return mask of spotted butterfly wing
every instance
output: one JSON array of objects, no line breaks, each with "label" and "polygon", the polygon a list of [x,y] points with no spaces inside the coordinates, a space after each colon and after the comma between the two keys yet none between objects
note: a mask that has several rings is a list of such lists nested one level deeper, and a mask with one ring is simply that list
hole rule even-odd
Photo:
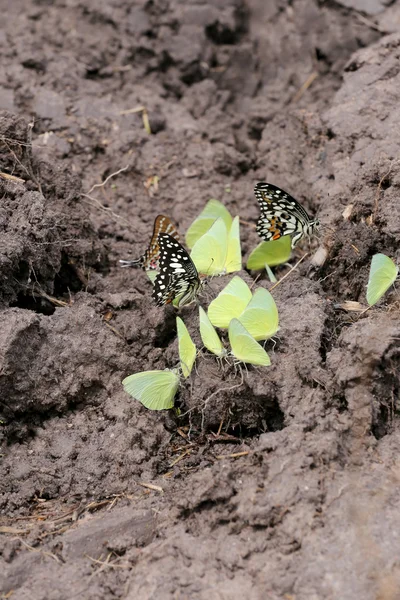
[{"label": "spotted butterfly wing", "polygon": [[266,241],[277,240],[285,235],[293,235],[291,244],[293,249],[304,235],[311,236],[319,226],[319,219],[311,219],[305,210],[293,197],[283,190],[269,183],[260,182],[255,185],[254,192],[260,206],[261,214],[257,224],[257,232],[261,238]]},{"label": "spotted butterfly wing", "polygon": [[154,222],[153,233],[148,247],[144,253],[138,259],[132,260],[120,260],[119,262],[120,266],[125,267],[141,268],[145,270],[159,270],[159,257],[160,251],[158,241],[158,237],[160,233],[166,233],[173,237],[174,239],[179,241],[179,234],[176,227],[166,215],[158,215]]},{"label": "spotted butterfly wing", "polygon": [[159,265],[159,272],[155,280],[152,297],[157,305],[160,306],[171,302],[178,297],[178,307],[190,303],[196,296],[201,286],[201,284],[196,267],[188,254],[181,244],[174,239],[170,234],[162,233],[158,237],[158,241],[160,250]]}]

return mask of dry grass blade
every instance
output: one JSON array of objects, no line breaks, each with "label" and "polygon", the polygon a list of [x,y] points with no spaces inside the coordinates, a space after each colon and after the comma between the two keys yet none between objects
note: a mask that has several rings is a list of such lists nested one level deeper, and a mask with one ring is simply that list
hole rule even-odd
[{"label": "dry grass blade", "polygon": [[12,175],[2,172],[0,172],[0,178],[4,178],[3,179],[12,181],[14,182],[23,183],[26,181],[23,179]]},{"label": "dry grass blade", "polygon": [[103,321],[104,323],[113,333],[124,341],[126,341],[126,339],[122,333],[117,330],[119,329],[117,329],[111,325],[106,321]]},{"label": "dry grass blade", "polygon": [[183,460],[183,458],[190,454],[191,450],[192,449],[188,449],[175,459],[169,464],[169,467],[173,467],[174,466],[182,460]]},{"label": "dry grass blade", "polygon": [[188,441],[188,437],[187,433],[182,429],[184,428],[177,428],[176,432],[185,440]]},{"label": "dry grass blade", "polygon": [[[99,560],[92,557],[87,554],[83,555],[91,561],[102,566],[103,568],[107,567],[117,569],[124,569],[129,568],[129,565],[120,565],[116,564],[115,565],[116,561],[110,563],[110,559],[113,553],[109,553],[104,561]],[[99,569],[98,571],[95,573],[99,573]]]},{"label": "dry grass blade", "polygon": [[146,131],[150,136],[151,133],[151,129],[149,120],[148,115],[148,113],[146,109],[144,109],[142,113],[143,124]]},{"label": "dry grass blade", "polygon": [[148,111],[146,107],[144,106],[139,106],[134,108],[125,110],[120,112],[119,115],[127,115],[131,114],[142,113],[142,118],[144,127],[146,131],[150,136],[151,132],[151,129],[148,116]]},{"label": "dry grass blade", "polygon": [[357,12],[354,12],[354,16],[362,23],[368,27],[383,34],[386,34],[391,33],[390,32],[382,28],[376,23],[371,19],[369,19]]},{"label": "dry grass blade", "polygon": [[155,491],[159,492],[160,493],[164,493],[164,489],[159,486],[152,484],[148,483],[144,483],[138,482],[137,484],[141,486],[142,487]]},{"label": "dry grass blade", "polygon": [[218,455],[217,454],[216,459],[220,460],[228,458],[237,458],[249,455],[251,453],[248,451],[244,451],[242,452],[238,452],[225,455]]},{"label": "dry grass blade", "polygon": [[61,560],[54,554],[50,552],[41,550],[33,547],[20,538],[15,538],[18,539],[29,551],[39,553],[49,557],[56,561],[57,563],[61,564]]},{"label": "dry grass blade", "polygon": [[47,294],[43,291],[39,290],[41,291],[34,290],[33,295],[39,297],[46,299],[51,303],[56,306],[62,307],[71,306],[72,302],[70,301],[66,302],[58,299]]},{"label": "dry grass blade", "polygon": [[311,85],[318,76],[318,72],[312,72],[305,82],[302,85],[293,97],[291,101],[293,103],[295,103],[299,101],[305,92]]},{"label": "dry grass blade", "polygon": [[138,113],[143,111],[147,109],[143,106],[139,106],[134,108],[121,111],[119,113],[120,116]]},{"label": "dry grass blade", "polygon": [[302,256],[296,264],[290,269],[286,275],[285,275],[271,287],[269,291],[271,291],[275,288],[291,274],[300,264],[308,255],[308,253],[306,253],[306,254]]},{"label": "dry grass blade", "polygon": [[30,529],[20,529],[10,526],[0,526],[0,534],[4,534],[23,535],[30,533]]},{"label": "dry grass blade", "polygon": [[335,304],[334,307],[336,309],[340,309],[344,310],[348,312],[358,312],[362,313],[364,311],[369,309],[370,308],[369,306],[366,310],[366,307],[360,303],[356,301],[344,301],[346,302]]}]

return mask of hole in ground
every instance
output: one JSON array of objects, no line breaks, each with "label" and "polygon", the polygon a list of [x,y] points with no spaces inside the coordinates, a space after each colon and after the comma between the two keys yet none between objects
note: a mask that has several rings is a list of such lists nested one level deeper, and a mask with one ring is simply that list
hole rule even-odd
[{"label": "hole in ground", "polygon": [[75,293],[79,291],[83,288],[83,284],[82,280],[79,276],[79,273],[77,265],[73,264],[67,255],[63,252],[60,271],[56,275],[54,281],[54,296],[58,298],[65,296],[69,297],[70,292]]},{"label": "hole in ground", "polygon": [[399,403],[398,401],[400,389],[398,374],[400,371],[400,348],[392,348],[386,353],[386,357],[384,358],[375,372],[373,388],[373,394],[375,399],[373,405],[373,413],[371,431],[376,439],[380,439],[391,432],[394,419],[399,410]]},{"label": "hole in ground", "polygon": [[246,404],[246,414],[244,411],[244,404],[232,410],[231,424],[225,431],[237,437],[249,438],[258,437],[261,433],[272,432],[282,430],[285,426],[285,416],[279,405],[278,400],[266,395],[254,397],[251,404]]},{"label": "hole in ground", "polygon": [[20,292],[17,297],[17,301],[10,306],[16,307],[27,310],[30,310],[34,312],[48,316],[52,315],[55,311],[55,307],[50,301],[43,297],[40,297],[32,292]]},{"label": "hole in ground", "polygon": [[155,347],[160,348],[166,348],[175,338],[177,334],[176,327],[176,316],[175,312],[165,313],[165,318],[162,322],[156,329],[156,335],[154,343]]}]

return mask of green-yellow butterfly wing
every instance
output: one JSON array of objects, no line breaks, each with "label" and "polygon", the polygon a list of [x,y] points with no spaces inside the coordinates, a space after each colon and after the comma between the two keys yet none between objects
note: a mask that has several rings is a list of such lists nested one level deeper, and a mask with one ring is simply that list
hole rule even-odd
[{"label": "green-yellow butterfly wing", "polygon": [[259,366],[270,366],[270,359],[267,353],[264,349],[250,334],[238,319],[232,319],[229,325],[228,333],[229,339],[233,354],[238,360],[242,362]]},{"label": "green-yellow butterfly wing", "polygon": [[227,328],[232,319],[240,316],[252,298],[251,290],[242,278],[238,276],[234,276],[228,284],[209,305],[208,312],[208,316],[212,324],[216,327]]},{"label": "green-yellow butterfly wing", "polygon": [[203,210],[200,214],[190,226],[185,236],[187,245],[191,249],[199,238],[204,235],[218,218],[222,218],[226,226],[227,230],[229,230],[232,222],[232,218],[229,212],[221,202],[215,199],[211,199],[207,203]]},{"label": "green-yellow butterfly wing", "polygon": [[200,332],[201,338],[205,347],[212,353],[220,358],[226,355],[226,350],[223,345],[217,333],[203,308],[199,305],[199,314]]},{"label": "green-yellow butterfly wing", "polygon": [[153,285],[154,285],[155,278],[156,278],[159,273],[158,271],[154,270],[146,270],[146,274]]},{"label": "green-yellow butterfly wing", "polygon": [[272,296],[269,291],[263,288],[258,288],[254,293],[252,298],[242,314],[240,315],[239,320],[253,338],[258,341],[269,339],[275,335],[279,328],[279,319],[277,306]]},{"label": "green-yellow butterfly wing", "polygon": [[179,378],[175,370],[154,370],[152,371],[147,371],[134,374],[127,377],[122,381],[125,391],[131,396],[139,401],[147,408],[151,410],[163,410],[172,408],[174,405],[174,398],[179,385]]},{"label": "green-yellow butterfly wing", "polygon": [[282,236],[277,240],[262,242],[251,252],[247,261],[247,268],[251,270],[257,270],[264,269],[266,265],[273,267],[286,262],[290,259],[292,250],[291,245],[291,240],[290,236]]},{"label": "green-yellow butterfly wing", "polygon": [[228,233],[227,252],[225,262],[225,273],[230,273],[242,270],[242,259],[240,237],[240,231],[239,216],[236,216],[233,220],[230,228]]},{"label": "green-yellow butterfly wing", "polygon": [[209,230],[201,237],[197,240],[193,247],[190,255],[199,273],[210,275],[218,275],[224,272],[228,245],[228,232],[225,224],[222,218],[218,218],[211,226]]},{"label": "green-yellow butterfly wing", "polygon": [[396,279],[400,268],[387,256],[381,253],[378,253],[373,256],[370,269],[369,279],[367,287],[367,303],[371,306],[378,302]]},{"label": "green-yellow butterfly wing", "polygon": [[196,347],[192,340],[188,331],[184,323],[180,317],[176,317],[176,322],[178,338],[178,342],[179,356],[183,375],[186,379],[191,373],[196,356]]}]

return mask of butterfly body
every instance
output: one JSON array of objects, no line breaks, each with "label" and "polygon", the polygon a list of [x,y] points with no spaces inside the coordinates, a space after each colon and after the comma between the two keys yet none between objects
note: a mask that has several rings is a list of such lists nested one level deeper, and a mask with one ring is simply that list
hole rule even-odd
[{"label": "butterfly body", "polygon": [[292,249],[304,236],[310,237],[316,232],[319,226],[319,219],[311,219],[305,210],[293,197],[283,190],[269,183],[260,182],[255,185],[254,192],[260,207],[261,214],[257,224],[257,232],[262,239],[266,241],[277,240],[286,235],[292,235]]},{"label": "butterfly body", "polygon": [[160,250],[158,240],[158,236],[162,233],[167,233],[176,240],[179,241],[179,234],[176,227],[166,215],[158,215],[154,221],[153,232],[149,245],[143,255],[136,259],[132,260],[119,260],[120,267],[126,267],[141,268],[145,270],[159,270],[159,262]]},{"label": "butterfly body", "polygon": [[179,298],[178,303],[179,307],[189,303],[195,299],[202,285],[195,265],[186,251],[180,243],[170,235],[166,233],[160,233],[158,239],[160,252],[159,261],[159,272],[155,280],[152,297],[157,305],[160,306],[171,302],[175,298]]}]

